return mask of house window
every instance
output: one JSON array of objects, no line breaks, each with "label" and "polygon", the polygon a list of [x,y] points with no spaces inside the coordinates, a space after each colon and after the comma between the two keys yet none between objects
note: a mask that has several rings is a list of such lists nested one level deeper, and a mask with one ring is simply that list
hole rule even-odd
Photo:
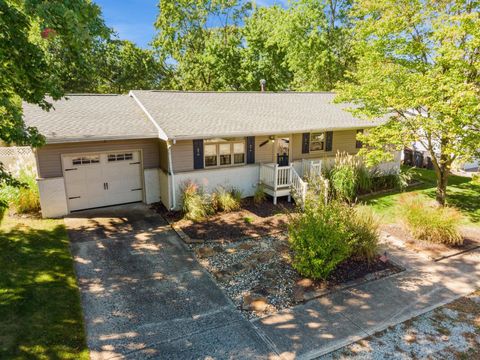
[{"label": "house window", "polygon": [[131,160],[133,159],[133,154],[131,153],[120,153],[118,154],[109,154],[107,157],[108,162],[118,161]]},{"label": "house window", "polygon": [[234,163],[237,164],[243,164],[245,161],[245,144],[243,143],[235,143],[233,144],[234,156]]},{"label": "house window", "polygon": [[80,165],[91,164],[95,164],[100,162],[100,157],[97,155],[93,155],[95,156],[85,156],[74,158],[72,160],[72,165]]},{"label": "house window", "polygon": [[217,166],[217,145],[211,144],[207,145],[206,144],[204,150],[205,162],[205,167]]},{"label": "house window", "polygon": [[220,163],[221,167],[223,165],[230,165],[231,163],[231,156],[232,158],[231,151],[231,144],[227,144],[219,144]]},{"label": "house window", "polygon": [[[356,140],[356,148],[358,149],[363,147],[363,142],[357,139]],[[359,129],[359,131],[358,129],[356,133],[357,135],[359,134],[363,134],[364,132],[364,130],[363,129]]]},{"label": "house window", "polygon": [[310,136],[310,152],[312,152],[324,150],[325,139],[325,135],[324,131],[319,133],[311,133]]},{"label": "house window", "polygon": [[225,166],[236,165],[245,163],[245,144],[243,140],[237,141],[240,139],[213,139],[209,140],[205,140],[204,151],[204,167]]}]

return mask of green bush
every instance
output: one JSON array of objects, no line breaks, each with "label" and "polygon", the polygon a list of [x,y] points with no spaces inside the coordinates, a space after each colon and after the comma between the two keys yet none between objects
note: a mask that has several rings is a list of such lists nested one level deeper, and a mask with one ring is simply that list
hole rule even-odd
[{"label": "green bush", "polygon": [[379,222],[372,209],[366,206],[356,206],[354,209],[354,213],[349,222],[348,221],[349,231],[351,235],[352,255],[370,262],[374,260],[378,253],[379,247]]},{"label": "green bush", "polygon": [[0,201],[0,226],[2,222],[6,212],[7,212],[8,207],[7,204]]},{"label": "green bush", "polygon": [[372,183],[371,190],[376,191],[394,189],[404,190],[408,185],[412,178],[412,173],[410,169],[406,170],[406,171],[402,170],[398,172],[387,174],[383,174],[377,171],[373,172],[371,177]]},{"label": "green bush", "polygon": [[336,267],[351,255],[351,247],[348,241],[348,227],[344,220],[346,217],[348,207],[338,202],[332,202],[327,205],[320,201],[315,204],[311,201],[307,201],[304,212],[293,218],[289,226],[289,239],[294,255],[293,266],[301,275],[317,279],[326,279]]},{"label": "green bush", "polygon": [[359,192],[365,192],[370,190],[372,185],[372,177],[369,171],[361,161],[359,157],[341,152],[337,153],[334,166],[329,171],[327,175],[332,186],[331,191],[333,191],[334,197],[340,200],[351,202],[353,201]]},{"label": "green bush", "polygon": [[259,184],[256,189],[254,195],[253,200],[256,205],[258,205],[262,203],[266,200],[266,197],[265,188],[263,184]]},{"label": "green bush", "polygon": [[480,185],[480,173],[475,173],[477,174],[473,174],[472,177],[472,182],[475,184]]},{"label": "green bush", "polygon": [[316,279],[326,279],[337,266],[352,256],[358,257],[370,261],[375,257],[378,249],[378,225],[371,214],[364,218],[365,210],[358,211],[346,204],[336,200],[331,201],[327,204],[319,197],[309,197],[306,202],[304,211],[291,219],[289,226],[289,239],[294,255],[293,267],[302,275]]},{"label": "green bush", "polygon": [[234,211],[239,209],[241,205],[241,192],[236,189],[232,189],[228,190],[220,186],[212,195],[212,202],[214,209],[226,212]]},{"label": "green bush", "polygon": [[182,190],[182,208],[185,218],[189,219],[193,221],[200,221],[204,219],[209,215],[211,206],[209,201],[205,201],[205,197],[202,191],[198,187],[194,182],[188,182],[183,185]]},{"label": "green bush", "polygon": [[399,198],[398,205],[399,213],[403,222],[412,235],[419,239],[437,243],[443,243],[449,245],[456,245],[464,243],[460,232],[459,227],[462,217],[459,211],[450,207],[441,207],[430,204],[417,194],[404,194]]},{"label": "green bush", "polygon": [[38,212],[40,208],[39,192],[35,173],[33,169],[22,169],[16,178],[23,184],[19,187],[7,186],[3,187],[0,192],[0,198],[10,206],[17,213],[23,214],[24,213],[31,213]]}]

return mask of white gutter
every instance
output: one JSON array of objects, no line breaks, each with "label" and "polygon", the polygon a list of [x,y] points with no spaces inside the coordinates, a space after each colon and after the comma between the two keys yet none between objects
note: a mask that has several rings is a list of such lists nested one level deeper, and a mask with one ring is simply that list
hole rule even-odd
[{"label": "white gutter", "polygon": [[137,103],[142,110],[154,125],[156,128],[158,132],[158,137],[163,140],[166,141],[168,140],[168,136],[166,134],[160,127],[156,122],[153,117],[147,110],[137,97],[135,95],[131,90],[128,95],[133,98]]},{"label": "white gutter", "polygon": [[171,150],[172,144],[168,143],[167,141],[168,156],[168,160],[169,166],[168,164],[169,169],[168,174],[170,175],[171,181],[171,187],[170,185],[171,191],[172,202],[171,205],[170,210],[174,210],[176,206],[176,199],[175,182],[173,168],[172,155]]},{"label": "white gutter", "polygon": [[171,151],[171,145],[168,141],[168,137],[164,131],[160,127],[156,122],[152,116],[141,102],[135,95],[133,91],[129,91],[129,96],[133,98],[142,110],[154,125],[158,132],[158,138],[162,140],[166,141],[167,145],[168,153],[168,157],[169,169],[168,173],[171,179],[171,190],[172,204],[170,210],[174,210],[176,206],[175,183],[173,168],[172,156]]}]

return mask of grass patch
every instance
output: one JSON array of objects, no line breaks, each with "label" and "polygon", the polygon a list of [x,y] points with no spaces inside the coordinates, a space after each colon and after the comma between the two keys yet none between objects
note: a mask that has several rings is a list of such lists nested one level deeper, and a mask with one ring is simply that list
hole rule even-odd
[{"label": "grass patch", "polygon": [[31,358],[40,359],[89,359],[86,343],[78,288],[76,283],[72,259],[69,249],[69,242],[62,220],[21,219],[5,217],[0,230],[0,358],[17,359]]},{"label": "grass patch", "polygon": [[[447,192],[447,204],[457,208],[465,218],[464,223],[468,225],[480,226],[480,185],[473,182],[471,178],[453,175],[450,175]],[[377,214],[381,216],[384,222],[389,223],[395,223],[398,217],[396,205],[401,195],[401,191],[396,191],[391,193],[375,195],[364,199],[365,204],[369,205]],[[431,201],[435,199],[436,185],[436,179],[434,171],[425,169],[411,168],[413,179],[420,180],[423,184],[413,189],[407,190],[407,192],[416,192],[427,201]]]}]

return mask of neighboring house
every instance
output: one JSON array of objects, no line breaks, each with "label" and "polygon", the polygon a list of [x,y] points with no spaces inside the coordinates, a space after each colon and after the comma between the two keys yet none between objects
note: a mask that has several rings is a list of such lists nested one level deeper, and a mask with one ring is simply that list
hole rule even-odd
[{"label": "neighboring house", "polygon": [[[306,185],[301,178],[304,172],[318,170],[323,160],[332,160],[338,150],[355,154],[362,145],[356,139],[357,132],[382,123],[358,119],[345,110],[346,105],[333,104],[334,93],[204,92],[133,91],[128,95],[69,95],[68,100],[54,101],[54,109],[47,113],[35,106],[24,105],[25,120],[28,126],[36,126],[46,138],[47,144],[35,151],[42,213],[46,217],[58,217],[77,210],[140,201],[151,203],[160,201],[168,208],[179,208],[181,201],[181,186],[188,181],[193,181],[210,191],[219,186],[240,188],[244,196],[252,196],[260,180],[266,185],[266,191],[274,197],[289,195],[291,186],[304,192]],[[384,166],[398,169],[400,160],[398,155],[396,161]]]}]

